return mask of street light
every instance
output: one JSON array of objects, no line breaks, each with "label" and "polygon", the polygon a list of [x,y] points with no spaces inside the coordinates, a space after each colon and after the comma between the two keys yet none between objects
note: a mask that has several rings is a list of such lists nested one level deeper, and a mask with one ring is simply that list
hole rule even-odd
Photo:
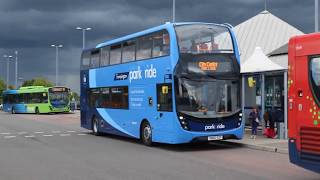
[{"label": "street light", "polygon": [[318,15],[319,8],[319,4],[318,0],[315,0],[315,32],[318,32],[319,30],[319,19],[318,21],[319,13]]},{"label": "street light", "polygon": [[83,43],[83,49],[85,49],[85,35],[86,33],[84,32],[89,31],[93,29],[89,27],[84,28],[80,27],[76,27],[76,30],[81,30],[82,31]]},{"label": "street light", "polygon": [[175,3],[176,5],[175,0],[173,0],[173,4],[172,11],[173,15],[172,16],[172,22],[175,23],[175,9],[176,11]]},{"label": "street light", "polygon": [[18,52],[16,49],[15,54],[15,86],[17,89],[18,85]]},{"label": "street light", "polygon": [[7,54],[3,55],[4,59],[5,57],[7,61],[7,68],[6,83],[6,90],[10,89],[9,88],[9,64],[10,58],[13,58],[13,56],[9,55],[5,55]]},{"label": "street light", "polygon": [[59,83],[58,75],[59,71],[58,68],[59,70],[58,57],[59,59],[58,54],[59,48],[61,48],[64,46],[60,44],[59,45],[53,44],[50,46],[53,47],[56,49],[56,73],[55,82],[56,80],[55,85],[58,86],[58,81]]}]

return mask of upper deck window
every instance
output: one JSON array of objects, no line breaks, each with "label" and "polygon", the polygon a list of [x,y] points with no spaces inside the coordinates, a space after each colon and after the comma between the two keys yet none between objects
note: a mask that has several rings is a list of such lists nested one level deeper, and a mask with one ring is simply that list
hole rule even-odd
[{"label": "upper deck window", "polygon": [[103,47],[101,50],[101,58],[100,62],[101,66],[104,66],[109,65],[109,46],[105,46],[107,47]]},{"label": "upper deck window", "polygon": [[161,31],[161,32],[153,34],[153,46],[152,55],[153,57],[157,57],[169,55],[170,49],[170,41],[168,32],[164,31]]},{"label": "upper deck window", "polygon": [[225,27],[221,26],[204,24],[194,24],[192,25],[180,25],[175,27],[177,35],[180,53],[190,53],[194,54],[213,53],[233,53],[233,45],[229,30]]},{"label": "upper deck window", "polygon": [[131,41],[127,41],[123,43],[123,48],[122,52],[123,50],[122,59],[122,63],[133,61],[135,60],[135,49],[136,41],[134,40],[129,40]]},{"label": "upper deck window", "polygon": [[318,102],[320,102],[320,57],[315,57],[317,58],[312,58],[310,64],[310,76],[312,88],[312,90],[314,94],[315,98],[317,98]]},{"label": "upper deck window", "polygon": [[148,59],[152,57],[152,46],[153,42],[152,41],[152,37],[150,36],[142,36],[144,37],[140,37],[138,40],[137,55],[136,59],[139,60],[144,59]]},{"label": "upper deck window", "polygon": [[121,44],[115,44],[117,45],[112,45],[110,48],[110,65],[115,64],[120,64],[121,62]]},{"label": "upper deck window", "polygon": [[100,65],[100,50],[96,50],[92,52],[91,55],[90,67],[93,68],[99,67]]}]

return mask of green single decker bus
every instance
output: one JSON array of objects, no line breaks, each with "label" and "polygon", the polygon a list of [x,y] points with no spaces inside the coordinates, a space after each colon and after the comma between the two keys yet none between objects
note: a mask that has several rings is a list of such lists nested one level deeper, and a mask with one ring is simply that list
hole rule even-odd
[{"label": "green single decker bus", "polygon": [[3,110],[7,112],[11,112],[12,114],[17,113],[34,113],[38,114],[43,113],[49,113],[70,112],[70,89],[66,87],[55,87],[33,86],[29,86],[27,87],[22,87],[16,90],[10,90],[4,91],[3,96],[4,103],[3,104]]}]

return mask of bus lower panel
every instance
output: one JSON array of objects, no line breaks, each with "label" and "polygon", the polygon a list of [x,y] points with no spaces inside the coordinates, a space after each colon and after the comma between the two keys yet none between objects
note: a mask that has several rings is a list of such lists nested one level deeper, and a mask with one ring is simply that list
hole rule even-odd
[{"label": "bus lower panel", "polygon": [[[289,139],[289,146],[288,144],[289,150],[289,154],[290,162],[301,167],[315,172],[320,173],[320,154],[314,154],[306,153],[298,151],[295,139]],[[291,142],[292,141],[294,142]]]},{"label": "bus lower panel", "polygon": [[206,132],[201,132],[187,131],[180,129],[178,129],[174,132],[162,132],[158,131],[157,133],[156,130],[153,134],[153,141],[155,142],[171,144],[175,144],[190,143],[198,141],[208,141],[208,136],[223,136],[223,140],[228,139],[242,139],[243,135],[243,126],[238,127],[240,128],[229,129],[231,130],[220,131]]}]

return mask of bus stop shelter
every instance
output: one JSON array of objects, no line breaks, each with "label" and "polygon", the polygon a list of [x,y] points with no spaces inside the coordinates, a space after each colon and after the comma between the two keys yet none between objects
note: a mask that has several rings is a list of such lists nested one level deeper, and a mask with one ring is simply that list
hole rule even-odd
[{"label": "bus stop shelter", "polygon": [[[278,127],[278,137],[281,139],[286,139],[287,137],[287,96],[285,92],[287,92],[287,69],[277,64],[272,61],[265,55],[260,47],[256,47],[253,53],[248,59],[241,63],[242,85],[242,109],[244,120],[246,120],[250,112],[246,108],[246,100],[250,99],[247,97],[250,93],[250,87],[259,86],[258,94],[255,98],[256,104],[257,106],[261,106],[261,117],[265,112],[265,100],[266,96],[265,89],[265,76],[268,75],[277,73],[283,74],[283,91],[284,97],[283,95],[284,108],[283,112],[284,118],[284,127]],[[254,81],[253,77],[258,77],[258,79]],[[263,120],[262,116],[260,120]],[[261,126],[264,127],[264,125]]]}]

